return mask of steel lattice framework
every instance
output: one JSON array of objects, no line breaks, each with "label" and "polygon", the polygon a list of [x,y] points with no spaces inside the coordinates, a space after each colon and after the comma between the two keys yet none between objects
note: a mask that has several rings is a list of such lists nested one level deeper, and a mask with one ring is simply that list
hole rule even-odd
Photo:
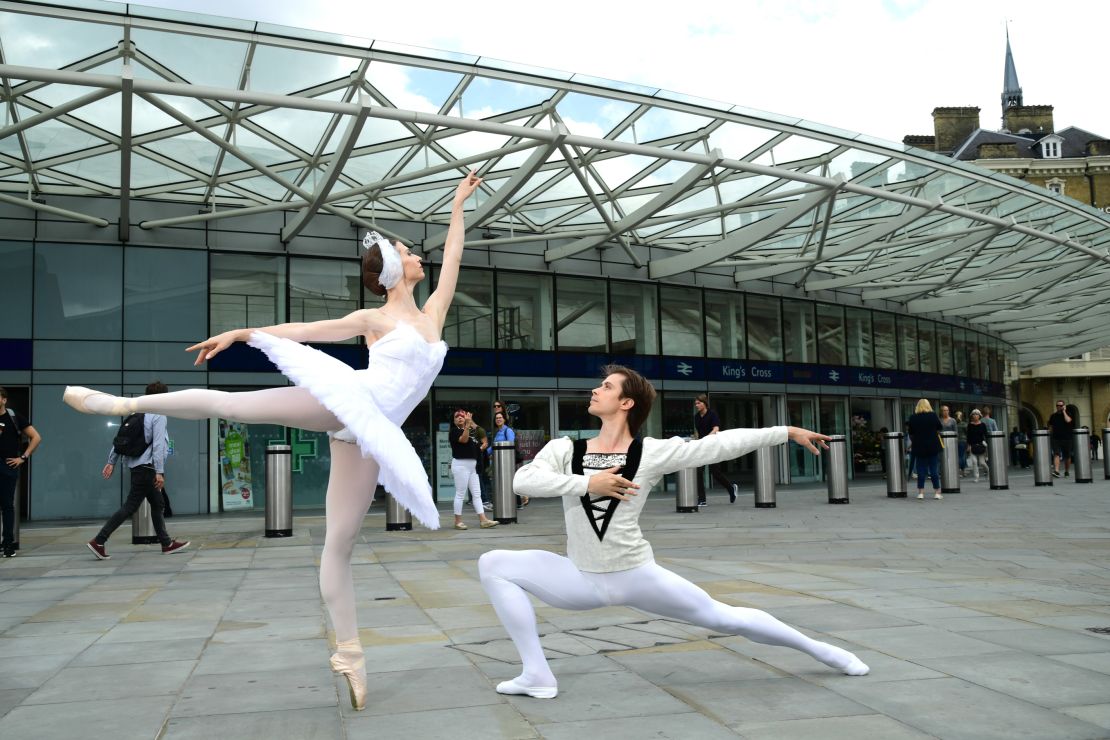
[{"label": "steel lattice framework", "polygon": [[[5,120],[0,132],[0,201],[108,227],[105,219],[38,202],[49,194],[117,197],[121,242],[131,239],[130,203],[139,199],[201,203],[209,212],[138,223],[143,230],[282,210],[293,212],[281,240],[292,241],[320,211],[384,231],[379,219],[445,223],[459,173],[475,166],[486,181],[467,225],[500,231],[496,244],[541,248],[548,263],[600,249],[618,248],[652,280],[696,270],[730,270],[737,284],[775,277],[808,292],[834,290],[901,303],[907,313],[961,319],[1016,346],[1021,365],[1032,366],[1110,344],[1110,217],[1092,207],[980,168],[851,132],[674,93],[472,57],[273,26],[121,5],[118,11],[0,2],[0,70]],[[422,245],[429,250],[443,245],[441,235]]]}]

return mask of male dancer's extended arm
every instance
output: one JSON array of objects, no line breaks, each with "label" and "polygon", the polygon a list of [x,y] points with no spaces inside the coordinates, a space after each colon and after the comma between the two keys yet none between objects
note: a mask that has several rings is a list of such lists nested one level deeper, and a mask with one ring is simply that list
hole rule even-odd
[{"label": "male dancer's extended arm", "polygon": [[644,440],[644,449],[641,470],[637,477],[643,477],[644,466],[649,466],[653,476],[666,474],[682,469],[709,465],[742,456],[757,449],[785,443],[790,438],[788,426],[778,426],[759,429],[732,429],[715,433],[694,441],[687,441],[677,437],[661,440],[649,438]]},{"label": "male dancer's extended arm", "polygon": [[514,476],[514,492],[518,495],[532,497],[582,496],[587,493],[588,476],[570,473],[570,460],[573,453],[573,444],[569,438],[560,438],[552,441],[545,445],[530,463],[520,468]]}]

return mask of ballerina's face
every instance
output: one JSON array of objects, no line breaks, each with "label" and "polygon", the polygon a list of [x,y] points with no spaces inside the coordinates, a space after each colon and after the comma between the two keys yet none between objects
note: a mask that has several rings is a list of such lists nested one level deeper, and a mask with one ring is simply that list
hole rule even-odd
[{"label": "ballerina's face", "polygon": [[420,256],[412,251],[410,248],[399,241],[393,243],[401,257],[404,277],[406,281],[418,282],[424,279],[425,275],[423,267],[423,262]]}]

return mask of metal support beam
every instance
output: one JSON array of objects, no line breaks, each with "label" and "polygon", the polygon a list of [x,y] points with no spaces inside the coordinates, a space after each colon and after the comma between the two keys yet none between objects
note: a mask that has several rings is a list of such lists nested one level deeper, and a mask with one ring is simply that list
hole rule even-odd
[{"label": "metal support beam", "polygon": [[122,72],[120,144],[120,157],[119,218],[118,231],[120,243],[129,242],[130,226],[130,202],[131,188],[132,122],[134,73],[130,64],[124,64]]},{"label": "metal support beam", "polygon": [[[569,130],[562,124],[556,124],[555,128],[556,138],[539,146],[517,170],[514,174],[483,202],[479,204],[466,220],[468,229],[479,227],[523,188],[539,169],[562,144],[569,134]],[[424,244],[426,252],[442,247],[446,240],[446,230],[425,239]]]},{"label": "metal support beam", "polygon": [[[821,205],[829,198],[834,197],[844,180],[840,176],[834,180],[833,187],[812,193],[794,202],[773,215],[737,230],[727,238],[685,253],[649,262],[649,276],[654,279],[670,276],[704,267],[752,246]],[[737,270],[737,280],[742,280]]]},{"label": "metal support beam", "polygon": [[281,241],[286,244],[301,232],[322,206],[326,205],[326,199],[340,175],[367,119],[370,108],[370,101],[364,94],[359,93],[359,111],[349,123],[337,148],[323,181],[319,183],[308,204],[293,221],[284,228],[281,235]]},{"label": "metal support beam", "polygon": [[102,227],[108,226],[110,222],[101,218],[53,206],[15,197],[0,193],[0,202],[23,207],[42,212],[52,214]]},{"label": "metal support beam", "polygon": [[1078,269],[1073,265],[1067,264],[1053,269],[1038,271],[1029,276],[988,287],[983,287],[955,294],[916,300],[907,303],[907,309],[914,313],[921,313],[952,310],[967,307],[997,308],[996,301],[1005,299],[1052,282],[1075,276]]},{"label": "metal support beam", "polygon": [[580,239],[570,244],[547,250],[544,256],[545,261],[549,263],[556,260],[574,255],[600,245],[618,233],[622,233],[633,229],[659,211],[664,209],[680,198],[689,188],[717,165],[723,157],[721,150],[713,150],[709,161],[691,167],[684,175],[664,189],[650,201],[626,216],[616,223],[617,230],[608,234]]}]

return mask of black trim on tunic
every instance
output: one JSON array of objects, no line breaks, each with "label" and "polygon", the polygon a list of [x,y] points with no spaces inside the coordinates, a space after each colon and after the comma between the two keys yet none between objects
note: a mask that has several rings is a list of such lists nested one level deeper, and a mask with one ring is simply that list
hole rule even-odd
[{"label": "black trim on tunic", "polygon": [[[599,541],[603,541],[606,531],[620,501],[609,496],[591,497],[589,493],[580,496],[581,504],[591,526],[597,535]],[[642,439],[638,437],[631,442],[627,453],[625,465],[616,472],[627,480],[633,480],[638,470],[642,454]],[[578,475],[584,475],[583,460],[586,453],[587,440],[580,439],[573,442],[572,473]],[[608,500],[606,506],[601,504]]]}]

